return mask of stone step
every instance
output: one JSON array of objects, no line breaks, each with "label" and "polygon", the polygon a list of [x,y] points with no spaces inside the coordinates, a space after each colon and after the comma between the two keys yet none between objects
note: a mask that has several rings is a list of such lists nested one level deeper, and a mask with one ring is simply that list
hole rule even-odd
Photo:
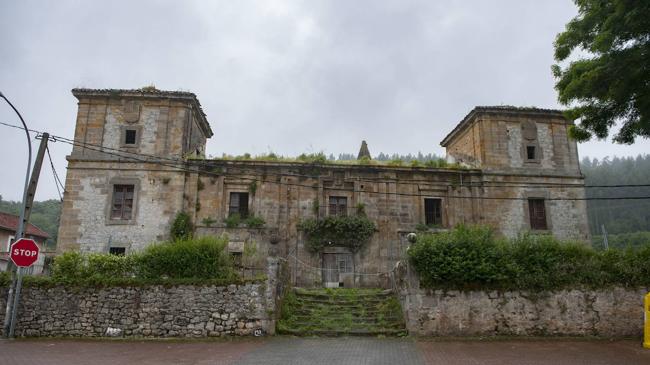
[{"label": "stone step", "polygon": [[318,335],[329,336],[352,335],[388,335],[392,336],[406,334],[405,325],[399,303],[392,290],[334,289],[304,289],[296,288],[288,294],[289,298],[283,304],[282,312],[285,317],[279,319],[277,328],[279,333],[302,335]]},{"label": "stone step", "polygon": [[385,298],[393,295],[393,291],[389,289],[385,290],[371,290],[363,291],[363,289],[340,289],[311,289],[293,288],[296,295],[300,297],[317,297],[329,299],[330,298],[348,298],[351,296],[347,293],[354,293],[354,297],[359,298]]},{"label": "stone step", "polygon": [[409,333],[404,329],[392,329],[370,330],[312,330],[284,329],[279,331],[279,333],[284,334],[298,336],[320,336],[329,337],[352,336],[405,336]]}]

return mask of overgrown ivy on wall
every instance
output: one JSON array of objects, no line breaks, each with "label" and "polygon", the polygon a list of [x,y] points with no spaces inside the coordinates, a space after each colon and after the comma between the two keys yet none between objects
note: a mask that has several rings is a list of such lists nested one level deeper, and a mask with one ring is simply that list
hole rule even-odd
[{"label": "overgrown ivy on wall", "polygon": [[308,251],[315,252],[319,252],[323,247],[330,246],[341,246],[349,248],[353,252],[357,252],[368,242],[372,235],[376,230],[376,225],[364,215],[356,215],[352,216],[328,216],[322,219],[312,218],[303,220],[298,224],[298,229],[306,235],[307,239],[306,243]]}]

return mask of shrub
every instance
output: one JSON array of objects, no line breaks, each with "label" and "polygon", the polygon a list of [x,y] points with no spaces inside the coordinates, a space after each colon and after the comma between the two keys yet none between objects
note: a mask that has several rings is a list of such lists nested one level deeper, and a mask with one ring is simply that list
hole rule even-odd
[{"label": "shrub", "polygon": [[582,286],[593,287],[616,285],[635,287],[650,285],[650,246],[639,249],[596,251],[580,242],[560,241],[548,235],[523,235],[514,240],[497,239],[489,228],[460,226],[449,232],[434,234],[420,234],[416,243],[408,249],[408,254],[411,261],[419,275],[422,286],[430,288],[463,289],[491,289],[540,291]]},{"label": "shrub", "polygon": [[67,252],[55,257],[51,270],[53,279],[60,280],[64,282],[73,282],[84,278],[85,273],[84,262],[84,258],[82,254],[76,251]]},{"label": "shrub", "polygon": [[102,253],[82,254],[78,252],[67,252],[56,257],[52,266],[52,278],[34,279],[30,282],[37,284],[113,285],[124,284],[130,285],[149,284],[180,284],[185,283],[189,284],[219,282],[228,283],[237,281],[237,276],[233,270],[230,258],[225,249],[227,238],[204,237],[199,239],[179,240],[156,244],[148,247],[142,253],[120,256]]},{"label": "shrub", "polygon": [[470,228],[460,226],[452,231],[433,235],[421,235],[416,244],[409,248],[408,253],[420,276],[422,284],[427,287],[432,287],[441,285],[457,288],[464,288],[491,285],[502,282],[507,275],[508,267],[506,260],[506,251],[502,244],[495,241],[491,230],[482,227]]},{"label": "shrub", "polygon": [[86,256],[86,262],[84,270],[86,277],[109,278],[125,278],[132,277],[136,269],[136,255],[118,255],[94,253]]},{"label": "shrub", "polygon": [[188,239],[192,237],[193,229],[190,216],[186,212],[180,211],[182,212],[178,212],[172,224],[170,231],[170,236],[172,240],[183,239]]},{"label": "shrub", "polygon": [[142,253],[136,256],[138,276],[145,279],[170,278],[230,279],[235,277],[229,256],[225,249],[227,238],[203,237],[189,240],[180,240],[148,246]]}]

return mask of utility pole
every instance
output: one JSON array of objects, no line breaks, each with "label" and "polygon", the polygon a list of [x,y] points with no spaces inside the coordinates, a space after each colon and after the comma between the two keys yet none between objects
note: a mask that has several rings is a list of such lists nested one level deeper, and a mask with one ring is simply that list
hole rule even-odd
[{"label": "utility pole", "polygon": [[[43,133],[32,172],[27,191],[23,214],[22,212],[21,216],[22,220],[19,224],[19,230],[22,226],[23,230],[18,237],[18,231],[16,238],[22,238],[26,229],[30,216],[32,208],[42,164],[46,150],[49,137],[49,133]],[[5,334],[9,333],[7,337],[12,338],[14,337],[15,326],[22,284],[23,268],[17,268],[17,273],[15,287],[15,292],[13,296],[13,301],[8,298],[7,303],[8,308],[7,313],[11,313],[9,325],[9,330],[7,333],[7,321],[5,321]]]}]

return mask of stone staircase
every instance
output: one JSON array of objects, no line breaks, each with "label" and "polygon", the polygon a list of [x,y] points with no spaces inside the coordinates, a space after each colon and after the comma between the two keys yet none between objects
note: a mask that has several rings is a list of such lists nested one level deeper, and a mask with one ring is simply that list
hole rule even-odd
[{"label": "stone staircase", "polygon": [[285,296],[281,310],[281,317],[278,322],[277,329],[279,333],[303,336],[315,335],[328,336],[356,335],[363,336],[402,336],[407,334],[400,304],[397,298],[391,290],[371,289],[349,289],[345,288],[327,289],[308,289],[294,288]]}]

